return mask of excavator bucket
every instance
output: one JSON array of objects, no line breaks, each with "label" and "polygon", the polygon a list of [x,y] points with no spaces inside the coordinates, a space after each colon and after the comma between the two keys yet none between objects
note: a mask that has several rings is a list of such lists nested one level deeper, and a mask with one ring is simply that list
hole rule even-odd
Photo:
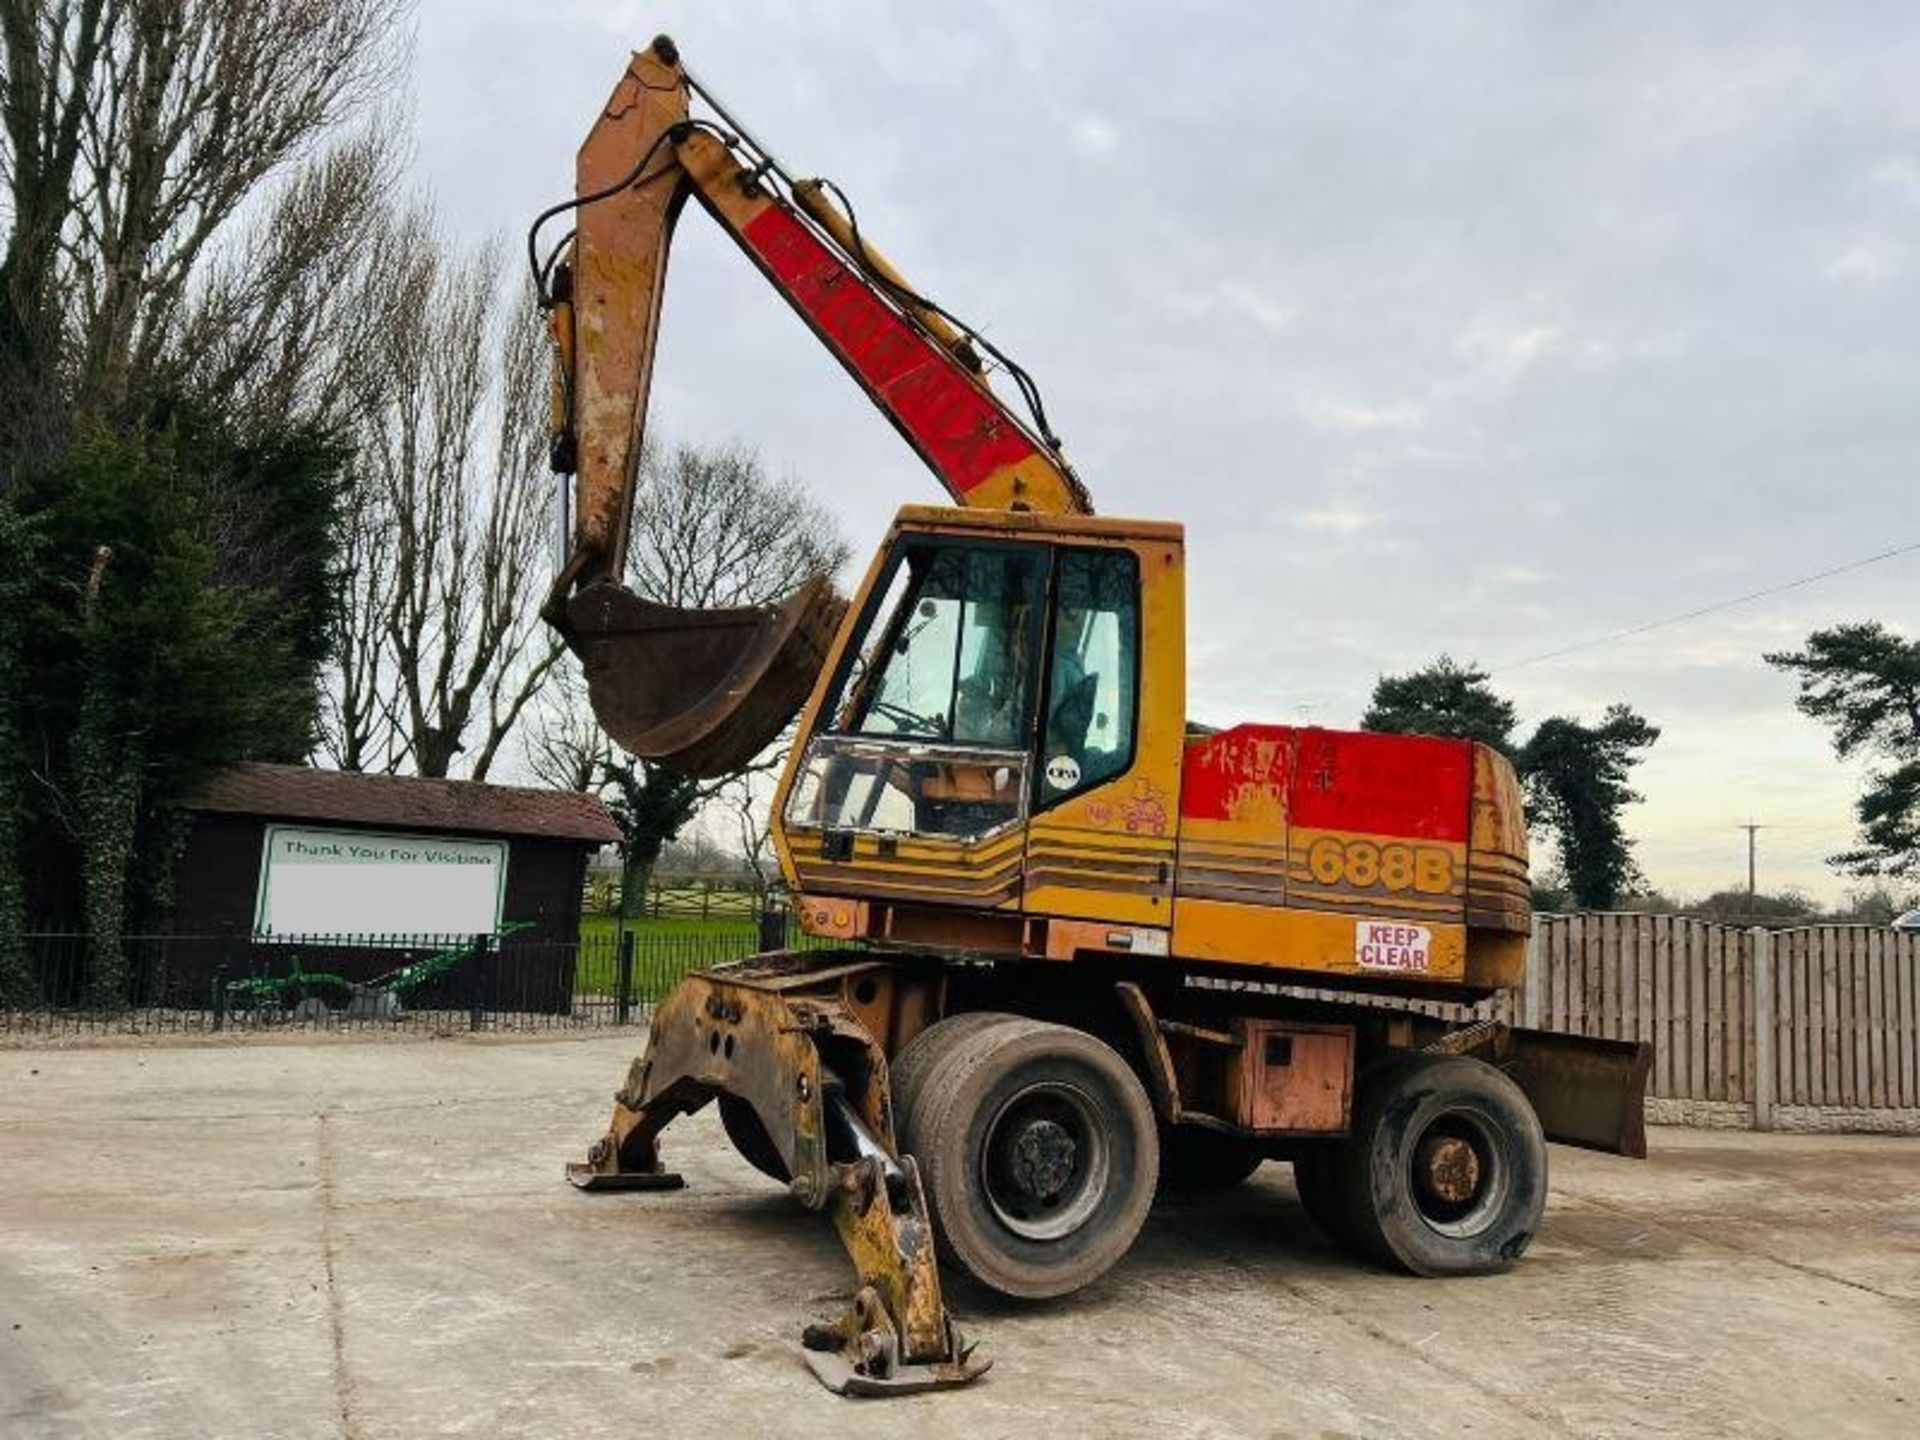
[{"label": "excavator bucket", "polygon": [[846,602],[834,592],[828,575],[816,575],[778,606],[685,610],[649,602],[620,585],[603,581],[587,585],[566,600],[564,632],[585,670],[592,708],[605,731],[628,752],[692,778],[718,777],[741,770],[771,744],[804,703],[825,661]]}]

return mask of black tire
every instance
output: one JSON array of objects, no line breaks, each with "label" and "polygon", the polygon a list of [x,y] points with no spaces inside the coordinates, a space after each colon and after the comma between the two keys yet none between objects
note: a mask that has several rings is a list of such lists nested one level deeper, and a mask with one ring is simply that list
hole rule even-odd
[{"label": "black tire", "polygon": [[1109,1270],[1131,1247],[1152,1206],[1159,1168],[1158,1135],[1151,1105],[1138,1078],[1114,1049],[1080,1030],[1011,1016],[998,1016],[969,1030],[917,1078],[904,1144],[918,1161],[941,1252],[958,1268],[991,1290],[1020,1299],[1048,1298],[1077,1291]]},{"label": "black tire", "polygon": [[913,1148],[907,1137],[914,1129],[910,1117],[924,1089],[923,1081],[928,1074],[970,1036],[989,1026],[1016,1018],[1001,1012],[975,1011],[946,1017],[923,1029],[896,1054],[888,1066],[896,1140],[903,1151],[911,1154]]},{"label": "black tire", "polygon": [[1344,1182],[1345,1144],[1327,1143],[1304,1148],[1295,1155],[1292,1162],[1294,1182],[1301,1203],[1311,1222],[1324,1236],[1342,1249],[1351,1251],[1354,1247],[1353,1209]]},{"label": "black tire", "polygon": [[1415,1055],[1381,1065],[1362,1080],[1342,1173],[1354,1239],[1361,1249],[1388,1264],[1426,1276],[1478,1275],[1505,1271],[1525,1251],[1539,1227],[1547,1194],[1548,1166],[1545,1142],[1538,1118],[1517,1084],[1492,1066],[1468,1057]]},{"label": "black tire", "polygon": [[1267,1157],[1263,1146],[1248,1138],[1188,1125],[1173,1125],[1160,1128],[1160,1186],[1163,1191],[1200,1194],[1228,1189],[1247,1181]]},{"label": "black tire", "polygon": [[789,1184],[791,1178],[786,1162],[762,1123],[757,1113],[748,1102],[734,1095],[723,1094],[718,1097],[719,1113],[724,1130],[737,1152],[757,1171],[783,1185]]}]

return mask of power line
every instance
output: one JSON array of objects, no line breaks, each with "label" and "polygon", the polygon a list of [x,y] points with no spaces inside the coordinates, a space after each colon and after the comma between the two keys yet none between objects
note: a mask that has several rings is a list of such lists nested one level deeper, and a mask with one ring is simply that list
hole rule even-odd
[{"label": "power line", "polygon": [[1915,541],[1784,583],[1767,587],[1683,613],[1636,625],[1622,630],[1528,657],[1493,668],[1493,673],[1501,673],[1606,645],[1700,618],[1764,598],[1789,591],[1920,550],[1920,541]]}]

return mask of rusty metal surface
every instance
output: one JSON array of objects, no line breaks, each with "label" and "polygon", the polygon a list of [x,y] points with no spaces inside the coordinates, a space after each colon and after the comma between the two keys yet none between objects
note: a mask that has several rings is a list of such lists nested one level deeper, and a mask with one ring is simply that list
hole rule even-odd
[{"label": "rusty metal surface", "polygon": [[1413,1165],[1415,1183],[1430,1196],[1449,1205],[1464,1205],[1473,1198],[1480,1185],[1482,1168],[1478,1154],[1470,1142],[1460,1137],[1429,1134],[1422,1139],[1416,1150]]},{"label": "rusty metal surface", "polygon": [[628,751],[688,776],[707,777],[738,771],[766,748],[800,709],[820,671],[846,605],[823,574],[808,581],[778,607],[688,610],[655,604],[610,581],[591,585],[567,600],[561,630],[583,663],[594,713],[611,737]]},{"label": "rusty metal surface", "polygon": [[803,1338],[811,1368],[827,1387],[843,1394],[889,1394],[967,1383],[986,1371],[991,1361],[963,1344],[943,1305],[932,1229],[917,1168],[910,1156],[891,1164],[880,1155],[868,1155],[837,1168],[832,1208],[836,1229],[860,1277],[861,1287],[848,1311],[835,1324],[809,1326]]},{"label": "rusty metal surface", "polygon": [[1355,1029],[1346,1025],[1314,1025],[1239,1016],[1233,1026],[1241,1043],[1230,1074],[1228,1118],[1259,1134],[1341,1134],[1347,1130],[1354,1068]]},{"label": "rusty metal surface", "polygon": [[1122,981],[1114,988],[1134,1029],[1144,1061],[1144,1078],[1158,1114],[1166,1123],[1177,1124],[1184,1118],[1178,1079],[1166,1041],[1159,1029],[1149,1000],[1140,986],[1132,981]]},{"label": "rusty metal surface", "polygon": [[1446,1033],[1420,1047],[1426,1054],[1469,1055],[1484,1051],[1497,1055],[1506,1053],[1510,1028],[1504,1022],[1492,1019],[1485,1019]]},{"label": "rusty metal surface", "polygon": [[581,1162],[570,1162],[567,1167],[567,1178],[576,1188],[587,1191],[658,1191],[685,1188],[684,1176],[663,1170],[626,1172],[606,1171],[596,1168],[592,1160]]}]

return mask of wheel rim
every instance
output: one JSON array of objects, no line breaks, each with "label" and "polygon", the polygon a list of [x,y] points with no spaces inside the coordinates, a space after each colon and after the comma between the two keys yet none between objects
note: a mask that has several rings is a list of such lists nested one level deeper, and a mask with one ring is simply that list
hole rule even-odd
[{"label": "wheel rim", "polygon": [[1501,1132],[1491,1118],[1476,1110],[1462,1108],[1445,1110],[1431,1119],[1416,1138],[1410,1152],[1410,1191],[1422,1220],[1437,1233],[1454,1238],[1471,1238],[1488,1229],[1502,1210],[1512,1183],[1512,1168]]},{"label": "wheel rim", "polygon": [[1049,1080],[1024,1087],[999,1107],[987,1130],[982,1151],[982,1187],[994,1216],[1010,1231],[1028,1240],[1051,1241],[1065,1237],[1084,1225],[1098,1207],[1106,1190],[1111,1161],[1108,1137],[1092,1098],[1076,1086]]}]

